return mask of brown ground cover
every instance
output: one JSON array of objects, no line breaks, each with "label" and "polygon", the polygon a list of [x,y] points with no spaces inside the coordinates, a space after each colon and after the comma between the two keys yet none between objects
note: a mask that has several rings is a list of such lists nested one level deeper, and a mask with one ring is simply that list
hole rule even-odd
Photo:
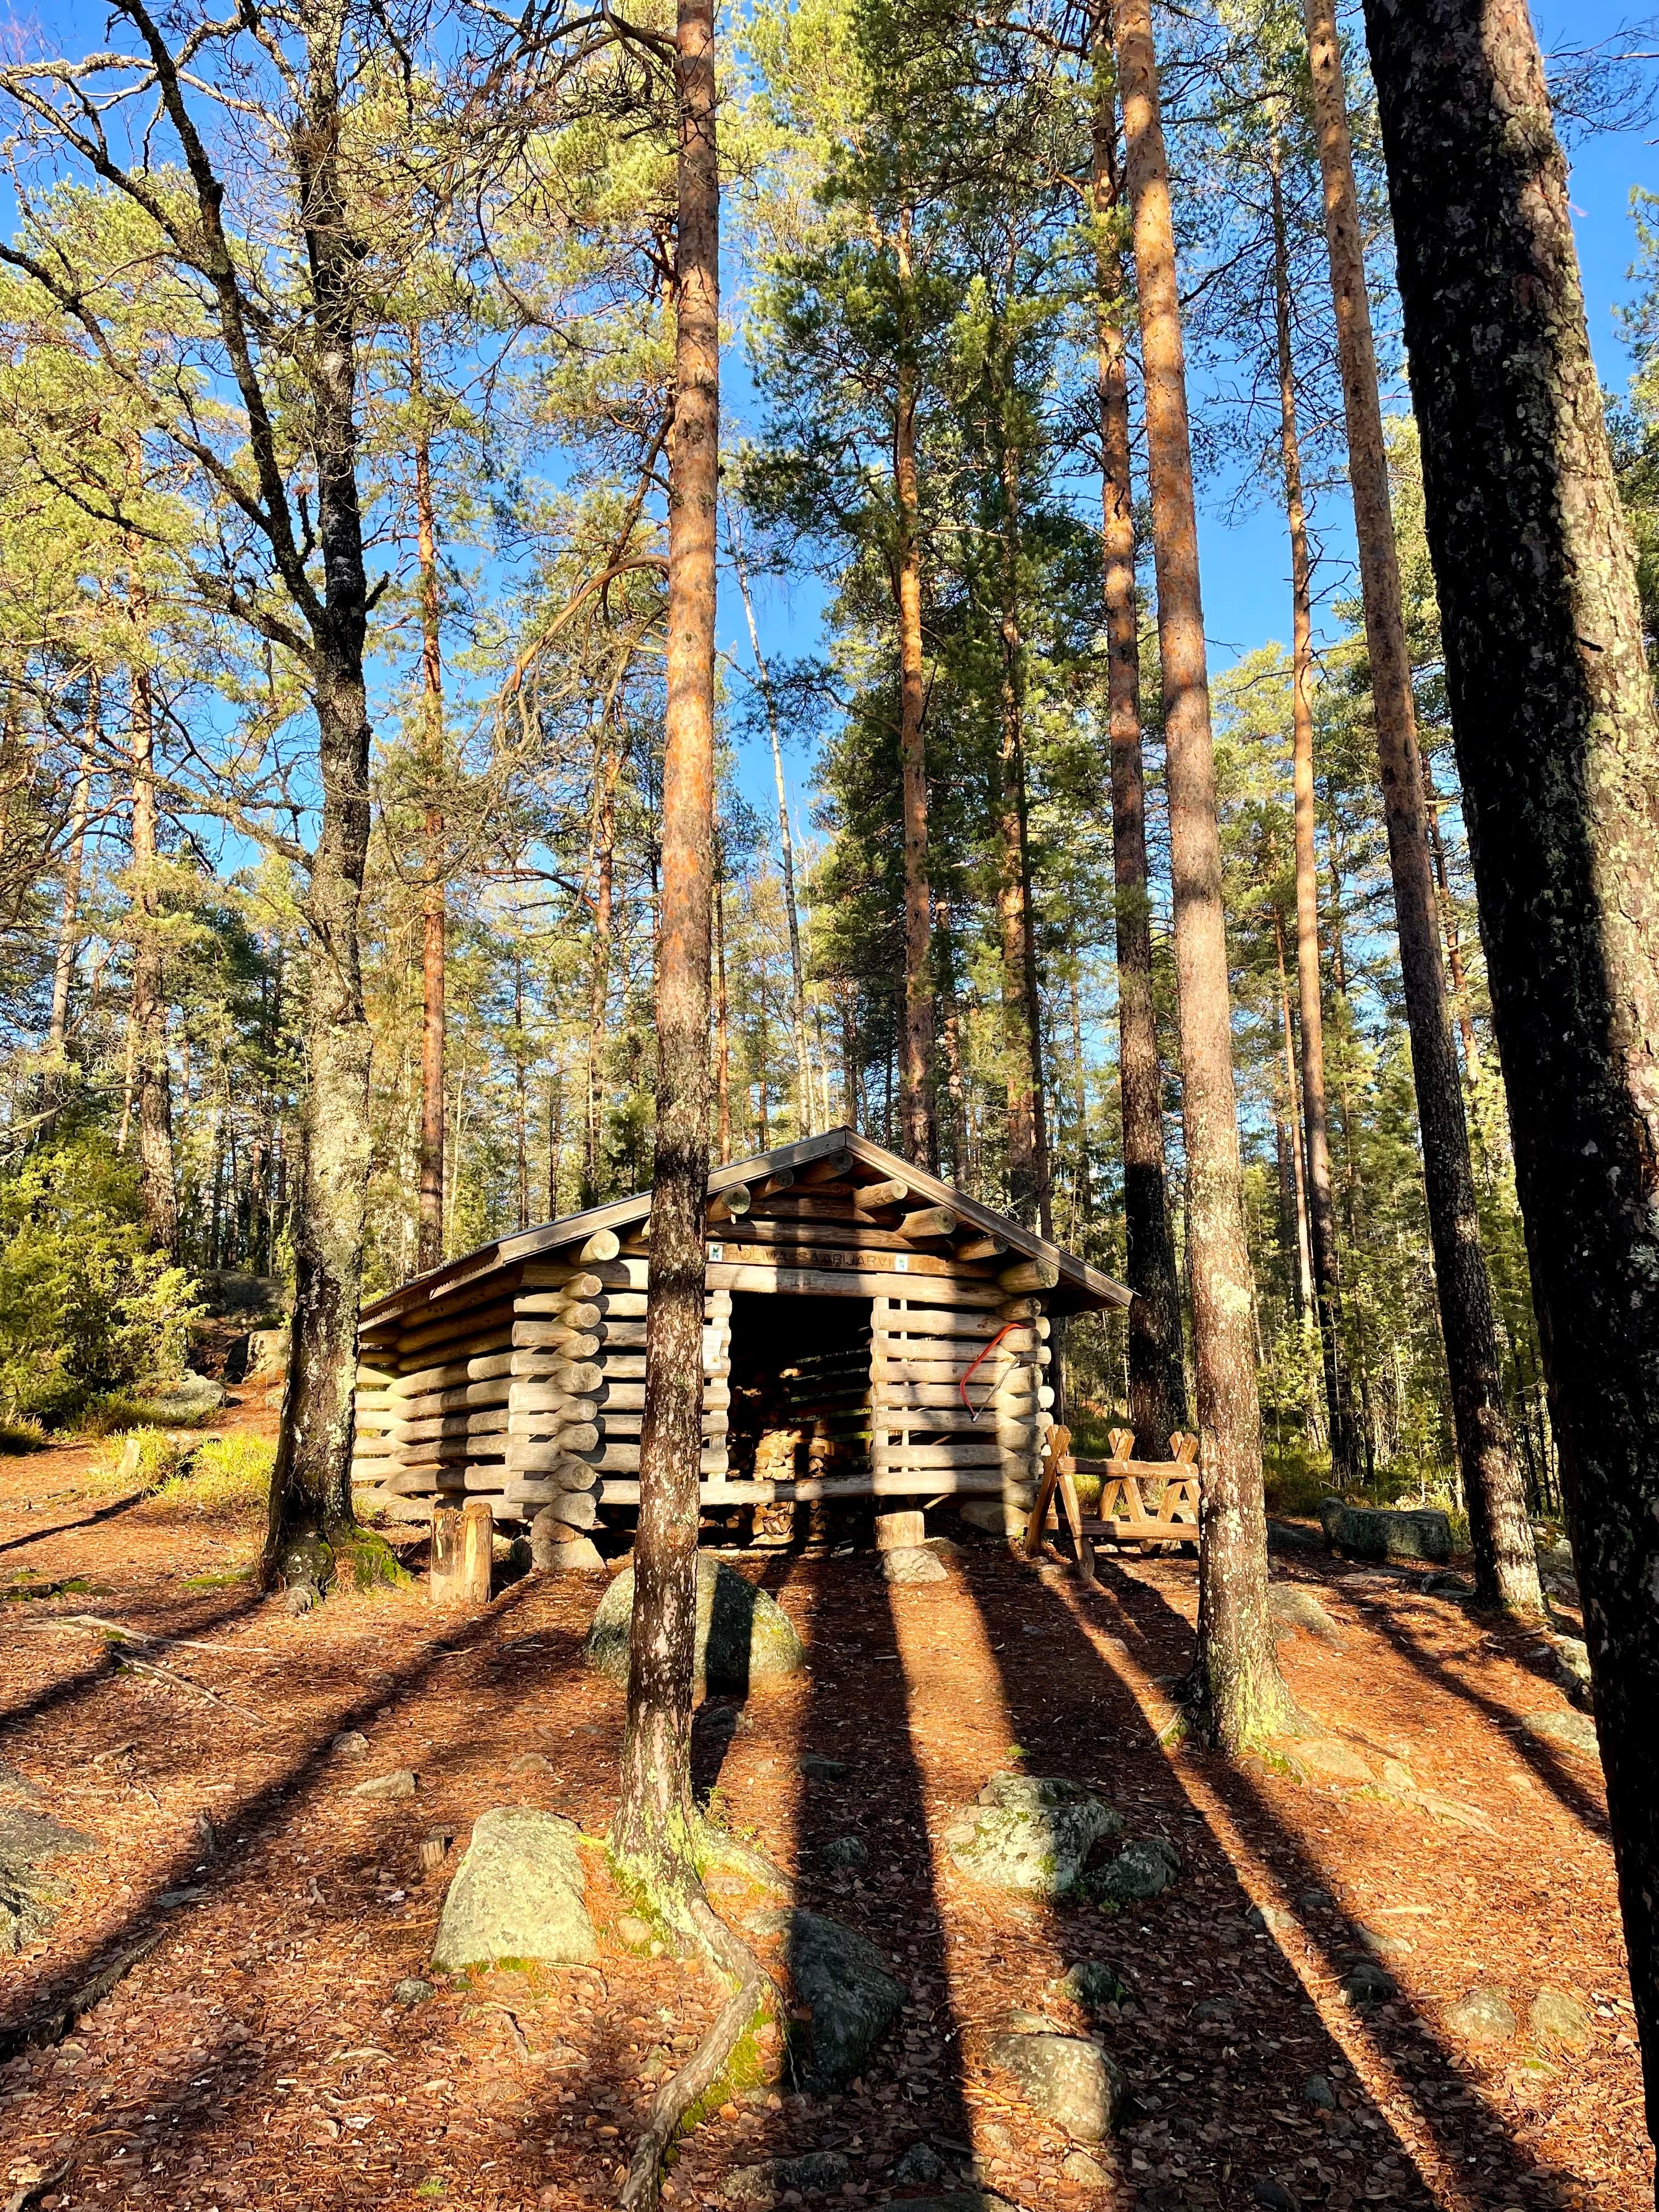
[{"label": "brown ground cover", "polygon": [[[920,2137],[1019,2206],[1251,2206],[1637,2207],[1652,2191],[1600,1774],[1593,1760],[1522,1732],[1521,1716],[1565,1705],[1528,1638],[1397,1577],[1301,1555],[1275,1565],[1323,1598],[1342,1642],[1295,1633],[1280,1648],[1294,1692],[1369,1761],[1401,1760],[1419,1797],[1249,1768],[1167,1744],[1170,1682],[1189,1655],[1195,1583],[1189,1560],[1103,1561],[1100,1594],[975,1540],[952,1557],[946,1583],[889,1589],[871,1557],[745,1556],[806,1639],[810,1668],[788,1686],[699,1716],[696,1771],[726,1817],[793,1874],[799,1899],[877,1941],[910,1991],[904,2021],[865,2077],[835,2099],[750,2093],[690,2139],[670,2183],[671,2206],[722,2206],[732,2171],[778,2153],[839,2148],[849,2160],[842,2199],[888,2203],[893,2160]],[[717,1993],[702,1975],[628,1948],[614,1925],[627,1909],[592,1852],[588,1896],[604,1939],[597,1971],[499,1973],[403,2005],[396,1984],[422,1974],[446,1881],[476,1814],[505,1802],[556,1807],[601,1837],[611,1805],[622,1698],[580,1660],[595,1586],[529,1578],[475,1618],[434,1614],[419,1591],[329,1604],[297,1620],[223,1577],[252,1554],[252,1528],[77,1490],[85,1450],[0,1462],[0,1591],[86,1577],[97,1586],[1,1605],[0,1759],[98,1849],[65,1865],[70,1894],[46,1939],[0,1966],[0,2030],[41,2018],[106,1960],[153,1933],[158,1944],[63,2043],[0,2068],[0,2202],[169,2207],[577,2206],[607,2203],[653,2087],[713,2015]],[[1182,1854],[1179,1883],[1125,1914],[1028,1905],[965,1881],[940,1841],[961,1804],[1009,1765],[1098,1784],[1139,1834],[1164,1833]],[[1051,1984],[1081,1958],[1109,1962],[1132,1994],[1102,2027],[1134,2100],[1091,2182],[983,2051],[1011,2007],[1085,2027]],[[96,1631],[40,1625],[78,1612],[212,1647],[149,1651],[161,1674],[124,1669]],[[1395,1998],[1358,2009],[1342,1994],[1358,1920],[1389,1937]],[[1448,2009],[1474,1986],[1504,1991],[1521,2023],[1509,2042],[1474,2050],[1453,2032]],[[1590,2017],[1587,2048],[1540,2043],[1526,2018],[1540,1988],[1576,1995]],[[369,1802],[349,1794],[364,1777],[404,1766],[420,1778],[414,1798]],[[857,1874],[826,1868],[823,1845],[856,1833],[869,1852]],[[420,1841],[444,1831],[458,1839],[445,1865],[422,1874]],[[804,1778],[806,1750],[846,1762],[842,1778]],[[768,1901],[738,1887],[714,1899],[738,1917]],[[367,1759],[331,1749],[343,1730],[368,1738]],[[1331,2086],[1334,2111],[1309,2100],[1310,2075]]]}]

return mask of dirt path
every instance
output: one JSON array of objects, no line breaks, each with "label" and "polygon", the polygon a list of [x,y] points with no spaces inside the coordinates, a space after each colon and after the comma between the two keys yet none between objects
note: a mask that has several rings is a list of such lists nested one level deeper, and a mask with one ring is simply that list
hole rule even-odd
[{"label": "dirt path", "polygon": [[[1652,2187],[1599,1774],[1593,1760],[1522,1732],[1521,1716],[1565,1705],[1521,1636],[1404,1583],[1310,1559],[1282,1568],[1324,1598],[1343,1647],[1297,1632],[1281,1649],[1297,1698],[1351,1735],[1372,1768],[1402,1761],[1415,1797],[1249,1771],[1159,1742],[1191,1641],[1191,1563],[1106,1564],[1097,1597],[983,1546],[957,1554],[946,1583],[889,1589],[870,1558],[747,1558],[806,1638],[811,1665],[793,1684],[700,1717],[696,1764],[726,1818],[793,1873],[799,1898],[877,1940],[910,1990],[904,2023],[864,2079],[836,2099],[752,2095],[700,2129],[674,2172],[671,2206],[725,2206],[732,2170],[779,2152],[838,2148],[849,2161],[842,2198],[888,2203],[892,2161],[919,2137],[1021,2206],[1477,2206],[1648,2205]],[[599,1972],[500,1973],[408,2006],[393,1991],[422,1971],[449,1868],[421,1874],[418,1844],[502,1802],[555,1807],[599,1837],[611,1808],[622,1698],[580,1664],[592,1585],[522,1582],[476,1620],[434,1616],[418,1593],[334,1603],[294,1621],[226,1577],[252,1552],[252,1528],[74,1492],[84,1453],[0,1462],[0,1587],[89,1578],[97,1587],[4,1604],[0,1759],[98,1850],[68,1864],[71,1893],[46,1940],[0,1966],[0,2027],[30,2020],[141,1936],[161,1941],[64,2045],[0,2069],[0,2187],[62,2206],[466,2205],[487,2211],[605,2203],[651,2086],[712,2011],[713,1989],[616,1941],[617,1898],[594,1852],[589,1898],[605,1936]],[[1013,1765],[1098,1783],[1138,1833],[1164,1833],[1182,1854],[1179,1883],[1124,1915],[1019,1905],[958,1875],[941,1838],[991,1773]],[[1102,2029],[1134,2097],[1094,2182],[984,2057],[983,2035],[1016,2006],[1084,2027],[1051,1984],[1080,1958],[1107,1960],[1132,1993]],[[23,1626],[84,1610],[216,1648],[162,1653],[167,1679],[118,1669],[97,1633]],[[1390,1938],[1395,1999],[1357,2011],[1339,1986],[1355,1960],[1355,1919]],[[1453,2032],[1449,2008],[1476,1985],[1504,1990],[1520,2023],[1510,2041],[1476,2051]],[[1576,1995],[1590,2018],[1585,2050],[1540,2045],[1526,2021],[1540,1988]],[[366,1803],[351,1785],[398,1766],[418,1773],[414,1799]],[[827,1868],[823,1844],[856,1833],[869,1853],[858,1874]],[[804,1750],[846,1762],[844,1778],[805,1779]],[[345,1729],[368,1738],[366,1759],[331,1748]]]}]

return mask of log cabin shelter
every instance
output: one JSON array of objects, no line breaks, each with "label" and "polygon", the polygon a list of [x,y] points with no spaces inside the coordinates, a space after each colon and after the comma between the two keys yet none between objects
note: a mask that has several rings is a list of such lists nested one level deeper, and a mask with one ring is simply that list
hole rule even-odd
[{"label": "log cabin shelter", "polygon": [[[837,1128],[713,1170],[708,1188],[702,1482],[703,1506],[774,1508],[837,1499],[895,1499],[897,1510],[967,1497],[1030,1506],[1053,1413],[1051,1324],[1063,1316],[1128,1305],[1130,1292],[1097,1269],[848,1128]],[[352,1475],[358,1499],[410,1520],[428,1517],[434,1502],[482,1497],[506,1520],[546,1515],[576,1532],[630,1516],[638,1502],[651,1194],[647,1191],[499,1239],[374,1300],[362,1314]]]}]

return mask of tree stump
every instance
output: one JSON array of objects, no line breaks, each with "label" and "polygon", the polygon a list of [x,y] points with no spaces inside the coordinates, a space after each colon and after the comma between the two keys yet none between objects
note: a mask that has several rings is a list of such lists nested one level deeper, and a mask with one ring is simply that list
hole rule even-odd
[{"label": "tree stump", "polygon": [[444,1505],[434,1509],[428,1595],[433,1603],[480,1606],[489,1603],[493,1553],[493,1510],[485,1500],[473,1498],[459,1510]]}]

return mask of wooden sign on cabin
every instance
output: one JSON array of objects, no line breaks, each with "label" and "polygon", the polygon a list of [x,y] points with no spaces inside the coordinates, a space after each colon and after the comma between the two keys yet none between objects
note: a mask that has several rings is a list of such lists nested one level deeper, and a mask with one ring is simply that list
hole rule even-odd
[{"label": "wooden sign on cabin", "polygon": [[[702,1395],[702,1494],[709,1506],[868,1498],[920,1503],[966,1494],[1030,1508],[1052,1416],[1049,1333],[1053,1317],[1127,1304],[1130,1293],[1094,1268],[850,1130],[838,1129],[714,1170],[709,1180]],[[637,1505],[651,1200],[647,1192],[508,1237],[414,1280],[366,1307],[362,1322],[353,1482],[361,1497],[402,1518],[428,1519],[435,1503],[487,1498],[497,1520],[528,1519],[547,1510],[574,1535]]]}]

